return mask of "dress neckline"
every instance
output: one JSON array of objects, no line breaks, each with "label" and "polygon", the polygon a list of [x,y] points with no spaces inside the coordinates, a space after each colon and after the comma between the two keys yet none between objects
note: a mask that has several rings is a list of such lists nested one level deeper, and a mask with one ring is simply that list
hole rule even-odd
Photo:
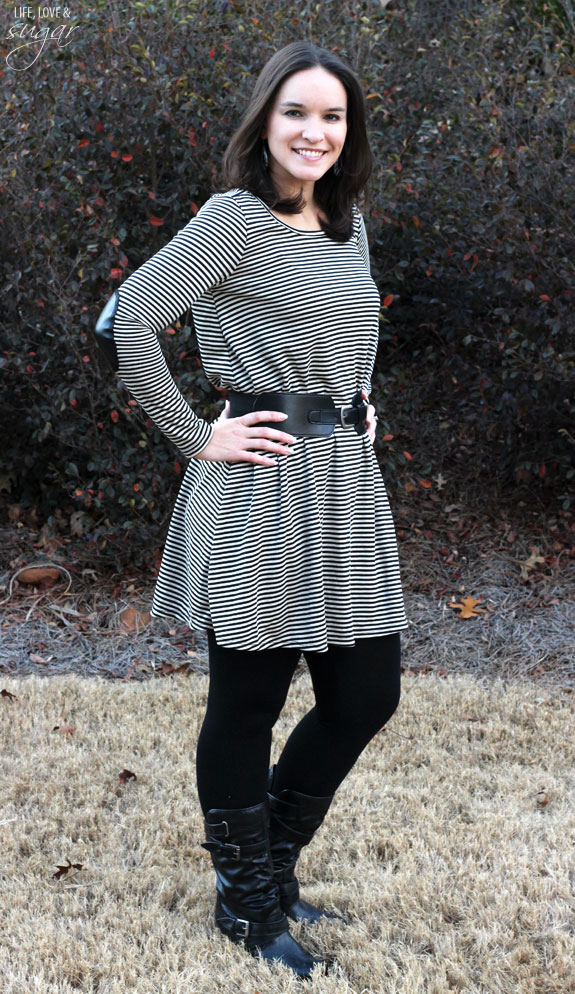
[{"label": "dress neckline", "polygon": [[261,205],[272,218],[278,223],[289,230],[304,235],[325,235],[325,231],[322,229],[311,229],[307,230],[294,227],[281,220],[277,215],[273,213],[265,202],[261,198],[254,194],[252,195]]}]

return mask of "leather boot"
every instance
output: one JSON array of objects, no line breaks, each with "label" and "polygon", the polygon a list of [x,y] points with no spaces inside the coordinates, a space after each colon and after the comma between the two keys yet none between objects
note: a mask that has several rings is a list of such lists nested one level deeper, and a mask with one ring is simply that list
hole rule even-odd
[{"label": "leather boot", "polygon": [[209,809],[203,822],[208,840],[199,844],[209,851],[217,875],[215,917],[217,927],[234,943],[243,943],[251,954],[269,960],[278,960],[291,968],[299,977],[309,977],[314,966],[325,961],[306,952],[290,934],[288,921],[280,906],[278,888],[274,881],[268,834],[269,808],[267,800],[247,808],[227,809]]},{"label": "leather boot", "polygon": [[347,924],[346,918],[315,907],[300,897],[299,883],[295,874],[295,866],[302,848],[310,842],[323,821],[335,795],[316,797],[288,789],[281,790],[276,796],[273,792],[273,784],[276,766],[270,767],[268,783],[268,796],[270,808],[269,827],[270,847],[274,871],[274,879],[279,888],[280,904],[283,911],[292,920],[313,923],[322,918],[335,919]]}]

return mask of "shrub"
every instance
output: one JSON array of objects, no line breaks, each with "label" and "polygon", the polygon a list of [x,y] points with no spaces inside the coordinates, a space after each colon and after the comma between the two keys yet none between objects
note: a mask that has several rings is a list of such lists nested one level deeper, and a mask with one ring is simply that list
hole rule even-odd
[{"label": "shrub", "polygon": [[[4,111],[5,157],[0,165],[3,247],[0,265],[5,301],[3,340],[4,497],[36,511],[39,520],[84,532],[92,548],[119,560],[143,561],[166,526],[184,461],[149,423],[100,360],[90,331],[111,290],[181,229],[209,194],[218,163],[260,68],[273,50],[301,36],[337,50],[357,70],[367,95],[376,165],[367,222],[375,278],[388,305],[382,309],[381,341],[372,396],[385,427],[450,424],[453,452],[438,431],[429,429],[413,452],[413,469],[422,474],[446,459],[473,478],[497,474],[507,487],[529,477],[567,505],[573,472],[573,368],[572,300],[575,293],[572,34],[568,4],[436,2],[314,4],[304,15],[297,5],[276,0],[254,8],[240,2],[132,3],[125,21],[98,0],[83,15],[72,44],[46,52],[24,71],[3,70],[11,92]],[[189,314],[161,336],[172,374],[200,417],[217,417],[222,397],[205,379]],[[395,447],[377,448],[386,460],[386,479],[406,475],[400,438]]]}]

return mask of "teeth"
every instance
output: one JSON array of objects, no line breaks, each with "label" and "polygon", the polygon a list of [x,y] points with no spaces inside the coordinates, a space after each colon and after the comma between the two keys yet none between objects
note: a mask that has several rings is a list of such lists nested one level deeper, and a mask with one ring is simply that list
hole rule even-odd
[{"label": "teeth", "polygon": [[296,153],[305,157],[312,158],[318,158],[323,155],[323,151],[317,151],[305,150],[293,149]]}]

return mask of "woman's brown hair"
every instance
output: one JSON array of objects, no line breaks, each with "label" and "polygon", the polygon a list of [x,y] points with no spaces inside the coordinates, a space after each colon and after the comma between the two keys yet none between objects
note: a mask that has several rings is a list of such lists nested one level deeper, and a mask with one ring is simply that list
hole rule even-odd
[{"label": "woman's brown hair", "polygon": [[368,182],[372,167],[372,157],[366,130],[366,103],[360,84],[352,71],[338,56],[309,42],[296,41],[277,51],[264,66],[256,82],[248,107],[223,156],[221,173],[223,189],[242,188],[254,194],[270,207],[287,214],[300,213],[305,203],[301,190],[295,197],[281,199],[263,159],[264,144],[260,134],[279,88],[288,77],[299,71],[319,66],[339,79],[347,93],[347,133],[339,160],[342,174],[336,175],[332,166],[314,185],[314,199],[329,221],[320,220],[321,227],[331,239],[344,242],[351,237],[353,229],[353,204],[360,199],[366,199]]}]

